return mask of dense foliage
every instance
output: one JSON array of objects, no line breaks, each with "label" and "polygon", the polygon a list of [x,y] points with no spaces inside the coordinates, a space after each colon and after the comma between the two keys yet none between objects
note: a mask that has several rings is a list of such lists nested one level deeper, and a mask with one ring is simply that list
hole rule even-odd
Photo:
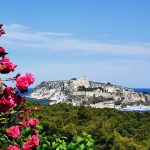
[{"label": "dense foliage", "polygon": [[35,106],[39,106],[41,110],[34,115],[38,117],[46,132],[46,136],[49,138],[53,138],[52,135],[55,134],[59,135],[60,134],[66,136],[68,141],[71,141],[73,136],[84,131],[92,135],[95,141],[95,150],[110,150],[108,149],[116,150],[146,150],[150,149],[150,112],[141,113],[131,112],[124,112],[113,109],[100,109],[88,107],[81,106],[79,107],[75,107],[71,105],[65,104],[45,105],[39,104],[39,102],[28,103],[31,107]]}]

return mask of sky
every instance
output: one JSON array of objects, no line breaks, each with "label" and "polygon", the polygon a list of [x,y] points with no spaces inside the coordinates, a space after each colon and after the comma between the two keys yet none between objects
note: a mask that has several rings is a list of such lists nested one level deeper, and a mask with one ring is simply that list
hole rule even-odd
[{"label": "sky", "polygon": [[35,75],[35,82],[33,86],[35,86],[43,81],[54,80],[67,80],[76,77],[84,76],[90,80],[105,83],[109,82],[113,84],[134,88],[150,88],[150,10],[149,8],[150,4],[149,0],[91,0],[31,0],[0,0],[0,23],[3,23],[6,33],[7,34],[0,39],[0,46],[5,47],[9,54],[7,57],[16,64],[18,65],[15,72],[8,76],[12,76],[18,73],[24,74],[30,72]]}]

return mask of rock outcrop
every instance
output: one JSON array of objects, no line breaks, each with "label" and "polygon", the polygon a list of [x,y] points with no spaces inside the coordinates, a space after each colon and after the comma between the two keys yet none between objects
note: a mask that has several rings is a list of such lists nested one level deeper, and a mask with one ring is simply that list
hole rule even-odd
[{"label": "rock outcrop", "polygon": [[89,81],[87,78],[80,77],[82,78],[74,78],[69,80],[59,81],[47,81],[43,82],[34,89],[34,91],[27,97],[38,99],[46,99],[51,100],[50,103],[70,103],[74,105],[80,105],[84,103],[85,105],[89,105],[93,107],[103,107],[120,108],[127,105],[141,105],[139,104],[146,105],[150,105],[150,95],[141,93],[134,92],[134,90],[129,88],[121,87],[122,86],[113,85],[110,83],[105,83],[107,84]]}]

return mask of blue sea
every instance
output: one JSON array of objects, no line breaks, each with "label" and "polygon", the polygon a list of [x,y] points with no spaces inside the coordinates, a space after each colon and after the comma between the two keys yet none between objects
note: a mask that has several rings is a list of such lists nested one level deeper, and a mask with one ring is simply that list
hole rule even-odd
[{"label": "blue sea", "polygon": [[150,94],[150,88],[133,88],[134,91],[137,92],[141,93]]},{"label": "blue sea", "polygon": [[35,88],[28,88],[28,91],[24,93],[20,93],[22,97],[23,96],[26,96],[31,93],[34,89]]}]

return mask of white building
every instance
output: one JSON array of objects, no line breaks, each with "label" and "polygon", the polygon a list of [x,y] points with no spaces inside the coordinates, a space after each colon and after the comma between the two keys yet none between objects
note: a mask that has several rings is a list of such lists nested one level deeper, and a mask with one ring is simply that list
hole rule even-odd
[{"label": "white building", "polygon": [[90,83],[88,79],[85,77],[81,77],[71,80],[72,84],[75,90],[76,88],[76,91],[79,86],[84,86],[85,88],[89,88],[90,87]]}]

